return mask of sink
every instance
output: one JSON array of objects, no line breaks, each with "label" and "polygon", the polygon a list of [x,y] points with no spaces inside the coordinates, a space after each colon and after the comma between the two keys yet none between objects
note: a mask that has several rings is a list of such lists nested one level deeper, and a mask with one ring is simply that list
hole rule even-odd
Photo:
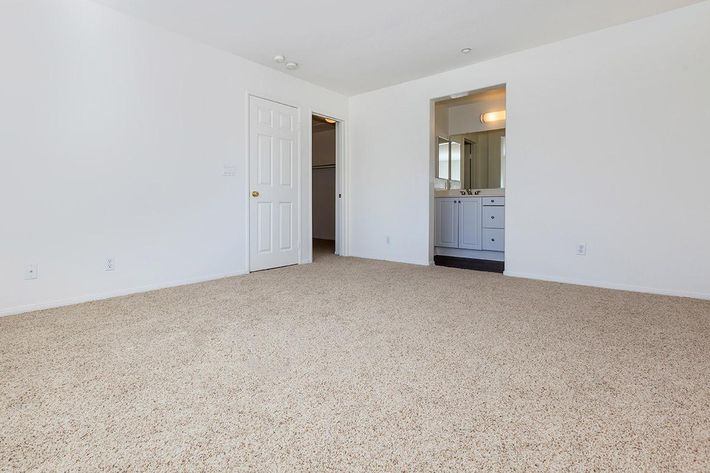
[{"label": "sink", "polygon": [[505,189],[471,189],[472,194],[473,194],[477,191],[480,193],[477,195],[470,195],[464,190],[458,189],[454,189],[450,190],[439,190],[435,191],[435,197],[483,197],[488,196],[505,197]]}]

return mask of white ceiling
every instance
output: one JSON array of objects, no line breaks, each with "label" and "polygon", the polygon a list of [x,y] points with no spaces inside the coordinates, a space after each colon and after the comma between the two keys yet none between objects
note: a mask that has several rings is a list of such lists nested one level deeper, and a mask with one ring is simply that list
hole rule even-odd
[{"label": "white ceiling", "polygon": [[[94,0],[101,3],[265,65],[286,71],[272,61],[273,55],[282,54],[301,64],[300,69],[290,74],[345,94],[351,95],[449,70],[516,51],[544,44],[699,2],[701,0],[352,0]],[[465,46],[474,49],[468,56],[458,52]]]}]

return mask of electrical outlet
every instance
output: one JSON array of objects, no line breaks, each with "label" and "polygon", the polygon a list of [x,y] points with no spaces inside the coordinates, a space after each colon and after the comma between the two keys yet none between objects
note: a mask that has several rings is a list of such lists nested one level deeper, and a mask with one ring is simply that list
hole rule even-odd
[{"label": "electrical outlet", "polygon": [[576,247],[576,255],[581,256],[586,256],[587,252],[587,247],[586,243],[578,243]]},{"label": "electrical outlet", "polygon": [[106,260],[105,271],[114,271],[115,269],[115,259],[113,258],[109,258]]},{"label": "electrical outlet", "polygon": [[25,280],[33,280],[38,278],[38,265],[34,264],[31,264],[26,266],[25,273]]}]

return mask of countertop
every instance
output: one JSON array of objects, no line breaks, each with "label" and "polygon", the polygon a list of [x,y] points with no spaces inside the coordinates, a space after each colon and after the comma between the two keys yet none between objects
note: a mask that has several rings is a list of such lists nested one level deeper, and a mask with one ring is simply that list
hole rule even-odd
[{"label": "countertop", "polygon": [[435,197],[492,197],[490,196],[499,197],[505,197],[505,189],[471,189],[472,193],[477,191],[481,192],[477,195],[468,195],[465,190],[457,189],[450,190],[439,190],[435,191]]}]

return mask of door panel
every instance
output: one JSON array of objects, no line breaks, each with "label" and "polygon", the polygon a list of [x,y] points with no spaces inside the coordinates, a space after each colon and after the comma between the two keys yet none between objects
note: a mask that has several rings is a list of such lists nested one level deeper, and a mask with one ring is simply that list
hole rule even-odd
[{"label": "door panel", "polygon": [[279,140],[280,152],[280,157],[279,161],[280,169],[279,168],[280,176],[280,185],[285,186],[292,186],[293,182],[293,142],[281,139]]},{"label": "door panel", "polygon": [[444,247],[457,248],[458,244],[459,232],[458,228],[459,224],[458,213],[458,199],[440,198],[436,199],[436,239],[435,246]]},{"label": "door panel", "polygon": [[283,202],[279,204],[279,217],[280,221],[279,234],[279,250],[290,250],[293,246],[292,234],[293,220],[292,209],[293,207],[291,203]]},{"label": "door panel", "polygon": [[297,173],[299,162],[298,112],[296,108],[250,96],[250,187],[249,192],[250,206],[250,254],[249,269],[253,271],[289,265],[298,263],[300,217],[298,202],[300,188]]},{"label": "door panel", "polygon": [[272,147],[273,138],[265,135],[259,135],[257,139],[258,141],[258,147],[257,151],[258,155],[258,178],[257,183],[261,185],[270,185],[272,181],[273,158]]},{"label": "door panel", "polygon": [[459,205],[459,248],[481,250],[481,198],[464,198]]},{"label": "door panel", "polygon": [[270,234],[271,230],[272,210],[272,204],[269,202],[257,202],[258,226],[258,253],[267,253],[271,252],[272,246],[271,247],[272,239]]}]

